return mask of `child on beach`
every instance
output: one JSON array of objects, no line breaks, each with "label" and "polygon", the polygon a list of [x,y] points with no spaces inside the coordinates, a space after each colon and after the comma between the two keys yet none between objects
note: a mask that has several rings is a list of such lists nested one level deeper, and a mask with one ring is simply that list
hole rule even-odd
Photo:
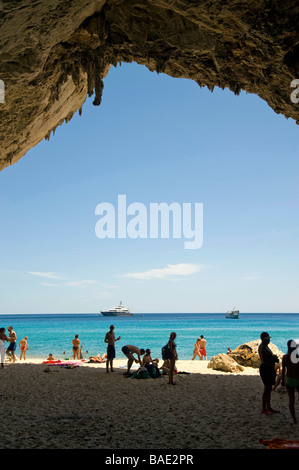
[{"label": "child on beach", "polygon": [[19,347],[21,350],[20,359],[21,361],[23,355],[24,360],[26,360],[26,351],[28,350],[28,346],[27,342],[28,338],[26,335],[19,343]]},{"label": "child on beach", "polygon": [[55,361],[55,359],[51,353],[50,353],[47,359],[47,361]]}]

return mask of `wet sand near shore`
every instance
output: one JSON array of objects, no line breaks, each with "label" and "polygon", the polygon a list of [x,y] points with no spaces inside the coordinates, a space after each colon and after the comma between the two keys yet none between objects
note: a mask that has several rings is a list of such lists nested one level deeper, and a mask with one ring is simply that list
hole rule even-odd
[{"label": "wet sand near shore", "polygon": [[[133,379],[124,377],[126,360],[114,360],[115,372],[107,374],[105,364],[82,363],[80,367],[72,369],[41,364],[42,360],[28,360],[6,365],[6,369],[0,371],[0,397],[6,423],[15,423],[6,427],[0,442],[0,449],[265,449],[257,440],[277,438],[298,439],[299,425],[294,425],[289,414],[287,392],[278,390],[272,393],[272,406],[281,412],[270,417],[260,414],[263,386],[257,369],[248,368],[238,374],[215,371],[207,368],[208,361],[177,361],[178,371],[190,374],[177,374],[175,386],[168,385],[166,376],[156,379]],[[299,418],[298,395],[296,401],[297,418]]]}]

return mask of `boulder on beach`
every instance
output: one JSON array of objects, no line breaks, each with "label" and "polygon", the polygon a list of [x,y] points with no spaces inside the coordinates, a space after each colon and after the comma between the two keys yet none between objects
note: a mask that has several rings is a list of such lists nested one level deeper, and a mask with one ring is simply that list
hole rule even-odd
[{"label": "boulder on beach", "polygon": [[[228,356],[233,359],[242,366],[248,367],[259,368],[260,364],[260,360],[258,352],[258,348],[261,342],[260,340],[255,340],[250,342],[240,345],[234,350],[227,353]],[[269,347],[273,353],[278,356],[280,361],[284,353],[279,350],[277,346],[272,343],[269,343]]]},{"label": "boulder on beach", "polygon": [[245,369],[244,368],[236,362],[233,358],[226,354],[222,353],[221,353],[216,356],[213,356],[209,362],[208,366],[206,367],[213,369],[213,370],[217,370],[225,372],[241,372]]}]

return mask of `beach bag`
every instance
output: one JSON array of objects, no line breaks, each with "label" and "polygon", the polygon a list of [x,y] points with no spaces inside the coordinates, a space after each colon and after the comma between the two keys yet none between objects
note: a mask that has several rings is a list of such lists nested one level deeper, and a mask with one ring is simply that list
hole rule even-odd
[{"label": "beach bag", "polygon": [[168,343],[162,348],[162,359],[165,360],[170,359],[172,356],[171,352],[169,348]]},{"label": "beach bag", "polygon": [[147,366],[147,370],[148,372],[150,377],[153,378],[157,378],[161,377],[161,373],[157,366],[154,364],[150,364]]},{"label": "beach bag", "polygon": [[141,379],[148,379],[150,377],[149,374],[145,368],[139,368],[138,371],[134,372],[132,376],[132,378]]}]

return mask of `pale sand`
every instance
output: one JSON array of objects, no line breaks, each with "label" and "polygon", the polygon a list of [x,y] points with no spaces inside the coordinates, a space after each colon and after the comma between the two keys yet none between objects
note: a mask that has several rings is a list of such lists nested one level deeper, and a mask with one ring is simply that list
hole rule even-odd
[{"label": "pale sand", "polygon": [[[220,448],[233,449],[250,449],[266,448],[258,443],[258,438],[267,439],[278,437],[286,439],[297,439],[299,426],[293,425],[289,412],[286,392],[272,392],[272,407],[280,410],[280,414],[268,417],[260,414],[263,386],[257,369],[247,368],[240,375],[209,370],[206,361],[177,361],[178,371],[192,372],[190,375],[177,375],[176,386],[167,385],[168,378],[140,380],[124,377],[120,366],[126,365],[126,360],[118,359],[114,361],[115,372],[106,374],[105,364],[85,364],[75,369],[67,369],[55,366],[48,367],[29,357],[24,363],[6,364],[6,369],[0,371],[0,395],[3,429],[0,445],[1,449],[29,448],[126,449],[212,449]],[[297,399],[297,414],[299,419],[299,408]]]}]

